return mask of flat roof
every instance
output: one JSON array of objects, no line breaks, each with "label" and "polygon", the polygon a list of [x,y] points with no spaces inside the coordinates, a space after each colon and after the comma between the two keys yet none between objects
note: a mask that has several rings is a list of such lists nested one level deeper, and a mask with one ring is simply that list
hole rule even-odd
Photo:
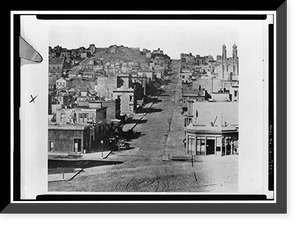
[{"label": "flat roof", "polygon": [[57,124],[48,124],[48,130],[83,130],[90,125],[87,124],[74,124],[76,125],[68,124],[61,125]]},{"label": "flat roof", "polygon": [[225,126],[220,127],[216,126],[215,127],[208,125],[203,126],[197,125],[188,125],[186,129],[186,131],[190,133],[209,134],[216,134],[229,133],[238,132],[238,126],[231,126],[223,127]]}]

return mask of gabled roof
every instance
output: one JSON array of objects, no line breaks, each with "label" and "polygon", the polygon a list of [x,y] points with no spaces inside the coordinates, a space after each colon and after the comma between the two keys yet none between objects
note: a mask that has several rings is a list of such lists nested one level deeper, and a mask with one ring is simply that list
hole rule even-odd
[{"label": "gabled roof", "polygon": [[66,79],[65,79],[61,77],[62,78],[57,79],[57,81],[66,81]]}]

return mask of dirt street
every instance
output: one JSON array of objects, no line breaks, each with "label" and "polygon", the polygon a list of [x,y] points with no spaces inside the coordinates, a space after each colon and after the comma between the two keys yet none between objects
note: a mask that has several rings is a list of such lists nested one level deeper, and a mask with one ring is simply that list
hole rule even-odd
[{"label": "dirt street", "polygon": [[135,126],[134,130],[141,133],[139,138],[131,141],[131,149],[113,153],[106,159],[110,161],[122,161],[122,164],[95,167],[86,169],[71,181],[49,182],[49,191],[76,191],[99,192],[209,192],[232,193],[237,192],[238,166],[238,156],[231,156],[221,157],[211,156],[201,157],[200,161],[192,163],[187,161],[164,161],[163,156],[174,149],[184,154],[184,150],[182,141],[184,136],[183,125],[183,119],[178,105],[180,97],[180,82],[178,70],[179,66],[178,62],[172,62],[173,74],[169,83],[163,87],[166,92],[162,92],[147,114],[143,118],[141,122]]}]

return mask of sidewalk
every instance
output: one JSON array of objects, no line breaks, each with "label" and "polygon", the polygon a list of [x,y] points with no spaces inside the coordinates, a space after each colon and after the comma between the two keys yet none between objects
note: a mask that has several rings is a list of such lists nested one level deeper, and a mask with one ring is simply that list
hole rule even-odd
[{"label": "sidewalk", "polygon": [[[129,121],[132,120],[137,121],[134,123],[126,123],[125,121],[125,125],[123,127],[123,131],[126,131],[133,130],[133,129],[143,118],[145,116],[149,113],[147,112],[143,112],[145,113],[135,113],[133,116]],[[150,109],[154,103],[153,101],[151,102],[150,102],[146,104],[141,108],[145,109]]]}]

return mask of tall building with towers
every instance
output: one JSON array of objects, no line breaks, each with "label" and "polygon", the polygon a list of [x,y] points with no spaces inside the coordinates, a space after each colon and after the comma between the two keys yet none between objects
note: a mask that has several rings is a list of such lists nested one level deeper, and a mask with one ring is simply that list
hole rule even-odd
[{"label": "tall building with towers", "polygon": [[222,54],[221,58],[218,58],[217,61],[219,62],[220,70],[218,70],[220,73],[219,78],[227,80],[238,79],[239,73],[239,60],[237,52],[237,47],[235,43],[232,47],[232,57],[227,58],[227,51],[226,46],[224,43],[222,46]]}]

